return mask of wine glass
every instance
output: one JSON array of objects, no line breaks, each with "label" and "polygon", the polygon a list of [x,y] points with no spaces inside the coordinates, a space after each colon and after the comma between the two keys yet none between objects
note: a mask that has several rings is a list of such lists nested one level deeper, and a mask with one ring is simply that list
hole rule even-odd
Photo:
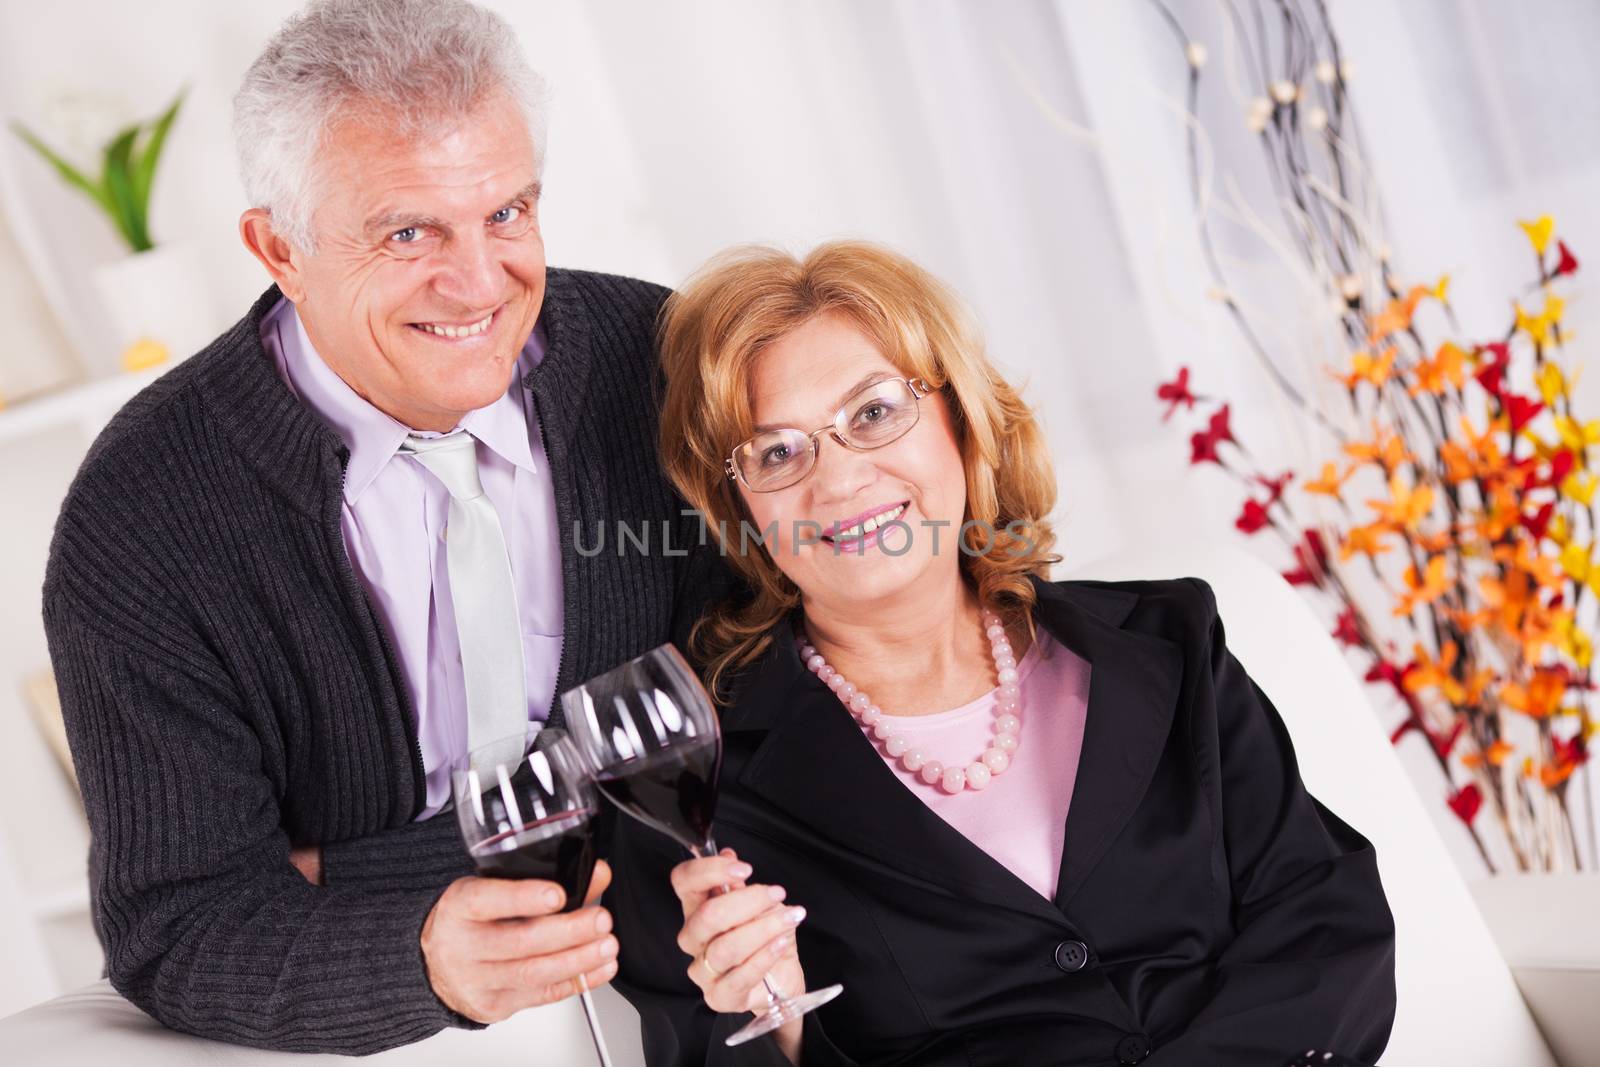
[{"label": "wine glass", "polygon": [[[566,722],[601,791],[624,812],[681,843],[696,858],[710,857],[718,852],[711,834],[721,756],[719,720],[704,688],[676,648],[668,643],[568,691],[561,696]],[[844,988],[838,984],[792,997],[783,995],[768,974],[763,979],[769,1004],[755,1019],[727,1039],[726,1045],[736,1046],[777,1029],[836,997]]]},{"label": "wine glass", "polygon": [[[548,880],[561,886],[565,894],[564,913],[582,907],[597,862],[592,825],[599,802],[583,759],[563,731],[530,724],[527,732],[481,746],[455,760],[451,765],[452,797],[462,838],[481,877]],[[579,995],[600,1064],[612,1067],[585,978],[579,975]]]}]

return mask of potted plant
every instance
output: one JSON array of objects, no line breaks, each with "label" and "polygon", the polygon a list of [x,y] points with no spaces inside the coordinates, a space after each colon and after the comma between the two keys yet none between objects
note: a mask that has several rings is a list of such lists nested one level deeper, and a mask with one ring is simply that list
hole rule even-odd
[{"label": "potted plant", "polygon": [[159,117],[120,128],[101,148],[98,174],[86,173],[20,121],[12,121],[12,129],[66,184],[84,194],[104,212],[129,250],[127,258],[96,268],[95,279],[116,334],[118,367],[133,370],[162,361],[171,350],[187,356],[211,339],[215,325],[208,314],[211,302],[199,295],[209,291],[205,265],[194,246],[183,244],[157,246],[151,234],[149,211],[155,175],[171,129],[181,108],[187,90],[181,90]]}]

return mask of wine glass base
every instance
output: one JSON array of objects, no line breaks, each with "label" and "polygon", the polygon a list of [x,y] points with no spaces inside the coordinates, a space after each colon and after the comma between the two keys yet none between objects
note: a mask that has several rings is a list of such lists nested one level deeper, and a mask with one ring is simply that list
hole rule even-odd
[{"label": "wine glass base", "polygon": [[843,992],[843,985],[837,984],[778,1001],[748,1024],[726,1039],[726,1046],[734,1047],[776,1030],[791,1021],[830,1001]]}]

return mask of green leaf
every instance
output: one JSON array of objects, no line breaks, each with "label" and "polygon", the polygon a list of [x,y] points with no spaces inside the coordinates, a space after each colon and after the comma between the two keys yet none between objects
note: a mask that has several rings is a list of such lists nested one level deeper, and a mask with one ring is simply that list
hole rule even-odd
[{"label": "green leaf", "polygon": [[142,217],[148,219],[148,210],[154,174],[169,130],[189,89],[183,87],[170,106],[151,126],[148,139],[141,152],[136,153],[132,171],[132,191]]},{"label": "green leaf", "polygon": [[74,166],[56,153],[19,121],[14,120],[11,124],[13,131],[55,169],[66,182],[86,194],[108,213],[114,216],[115,210],[105,189],[100,185],[92,181]]},{"label": "green leaf", "polygon": [[113,216],[122,234],[134,252],[146,251],[152,247],[146,231],[144,217],[134,197],[131,174],[131,157],[134,142],[140,131],[140,126],[134,125],[121,132],[105,148],[104,183],[112,205]]}]

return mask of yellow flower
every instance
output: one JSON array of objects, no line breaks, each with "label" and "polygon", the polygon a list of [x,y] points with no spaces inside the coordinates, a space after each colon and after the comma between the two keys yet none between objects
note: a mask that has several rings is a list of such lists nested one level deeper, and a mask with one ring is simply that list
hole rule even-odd
[{"label": "yellow flower", "polygon": [[1442,303],[1448,303],[1448,299],[1447,294],[1450,281],[1450,274],[1444,274],[1439,278],[1430,292],[1435,299]]},{"label": "yellow flower", "polygon": [[[1577,455],[1581,456],[1589,445],[1600,443],[1600,420],[1592,420],[1582,425],[1568,415],[1556,415],[1553,420],[1562,444]],[[1553,364],[1546,363],[1546,368],[1552,368]]]},{"label": "yellow flower", "polygon": [[1564,394],[1564,381],[1561,368],[1553,362],[1545,362],[1535,374],[1535,382],[1544,401],[1547,406],[1553,406],[1557,398]]},{"label": "yellow flower", "polygon": [[1546,528],[1546,537],[1557,545],[1565,545],[1568,539],[1568,528],[1565,518],[1558,513],[1552,516]]},{"label": "yellow flower", "polygon": [[1600,478],[1593,474],[1585,474],[1581,475],[1577,472],[1573,472],[1564,479],[1561,485],[1561,495],[1587,506],[1593,501]]},{"label": "yellow flower", "polygon": [[134,372],[160,364],[169,358],[169,350],[164,344],[144,337],[129,346],[122,352],[121,362],[125,371]]},{"label": "yellow flower", "polygon": [[1522,228],[1539,256],[1543,256],[1553,231],[1553,220],[1551,216],[1545,215],[1531,221],[1519,221],[1518,225]]}]

